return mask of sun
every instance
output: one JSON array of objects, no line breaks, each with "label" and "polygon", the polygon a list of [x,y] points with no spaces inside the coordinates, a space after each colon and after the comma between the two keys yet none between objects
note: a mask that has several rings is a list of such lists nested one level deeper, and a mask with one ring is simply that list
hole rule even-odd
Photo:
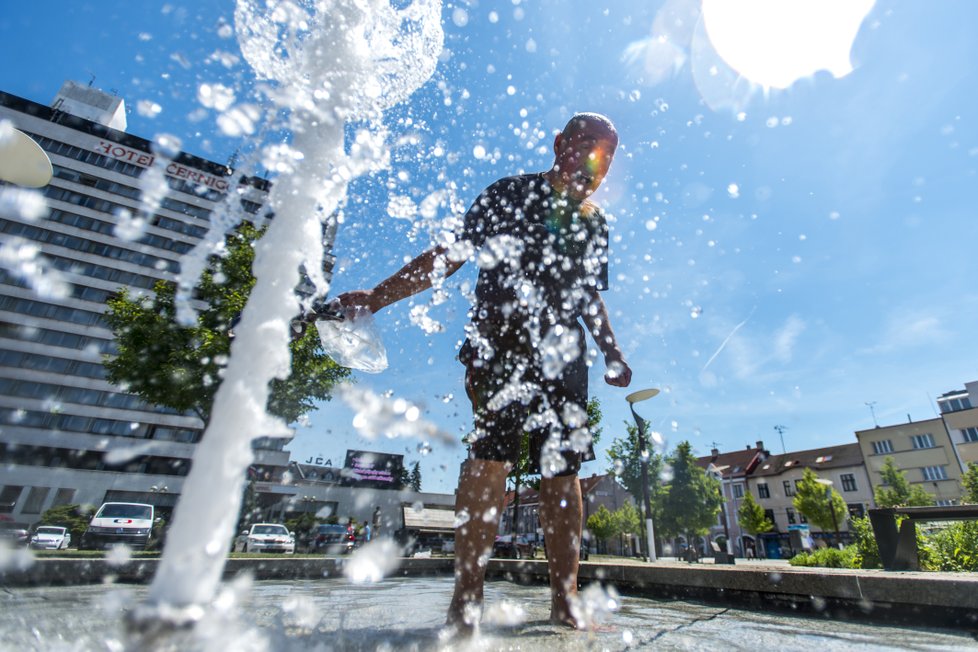
[{"label": "sun", "polygon": [[850,56],[852,45],[864,20],[875,4],[874,0],[702,0],[702,20],[711,43],[719,56],[736,72],[753,83],[767,88],[784,89],[820,70],[826,70],[838,79],[853,71]]}]

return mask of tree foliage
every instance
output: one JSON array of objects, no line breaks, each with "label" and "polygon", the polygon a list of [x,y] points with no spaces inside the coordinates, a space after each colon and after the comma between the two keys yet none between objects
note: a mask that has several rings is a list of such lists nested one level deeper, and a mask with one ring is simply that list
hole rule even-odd
[{"label": "tree foliage", "polygon": [[762,506],[757,503],[750,492],[745,492],[745,496],[738,510],[738,521],[742,529],[752,535],[755,535],[769,532],[774,529],[774,524],[767,516]]},{"label": "tree foliage", "polygon": [[927,506],[934,505],[935,501],[932,495],[927,492],[919,485],[912,485],[906,478],[905,472],[897,467],[893,458],[888,456],[884,459],[884,464],[880,471],[882,478],[882,485],[876,487],[874,491],[877,507],[916,506]]},{"label": "tree foliage", "polygon": [[719,482],[705,473],[696,463],[691,444],[685,441],[680,443],[668,460],[672,468],[672,479],[665,487],[661,497],[661,514],[658,519],[658,534],[669,537],[685,534],[689,540],[694,534],[705,534],[714,523],[721,507],[720,486]]},{"label": "tree foliage", "polygon": [[647,439],[644,449],[640,446],[637,426],[624,422],[626,436],[614,439],[606,454],[610,463],[608,472],[615,475],[616,479],[632,496],[641,506],[643,499],[641,472],[641,464],[644,452],[648,459],[649,492],[654,516],[658,511],[658,496],[661,492],[661,477],[663,466],[663,457],[652,451]]},{"label": "tree foliage", "polygon": [[91,506],[84,506],[77,504],[66,504],[50,508],[43,513],[38,524],[66,527],[70,532],[73,545],[78,546],[82,535],[88,528],[93,511]]},{"label": "tree foliage", "polygon": [[848,512],[845,502],[839,493],[829,485],[820,483],[818,476],[812,469],[805,468],[793,499],[793,506],[800,514],[804,515],[809,522],[825,532],[835,531],[839,527],[846,522]]},{"label": "tree foliage", "polygon": [[[159,280],[149,298],[135,295],[123,287],[109,300],[105,318],[116,339],[118,354],[107,358],[104,364],[110,382],[150,403],[185,412],[192,411],[207,423],[230,351],[232,335],[231,327],[244,308],[255,282],[251,272],[255,242],[264,232],[246,222],[227,237],[225,255],[212,258],[196,289],[195,298],[202,303],[195,326],[183,327],[176,322],[175,283]],[[332,385],[349,376],[349,370],[339,367],[322,351],[315,329],[310,328],[299,338],[291,342],[292,368],[288,379],[271,381],[267,410],[289,423],[313,409],[315,400],[329,400]]]},{"label": "tree foliage", "polygon": [[978,463],[974,462],[969,462],[965,473],[963,474],[961,483],[962,487],[962,503],[973,504],[978,504]]},{"label": "tree foliage", "polygon": [[422,479],[420,467],[420,462],[416,461],[411,468],[409,479],[409,484],[412,490],[416,492],[421,492],[422,483]]},{"label": "tree foliage", "polygon": [[586,527],[594,538],[600,541],[604,541],[610,539],[618,534],[618,525],[613,513],[602,504],[594,513],[589,516],[586,523]]}]

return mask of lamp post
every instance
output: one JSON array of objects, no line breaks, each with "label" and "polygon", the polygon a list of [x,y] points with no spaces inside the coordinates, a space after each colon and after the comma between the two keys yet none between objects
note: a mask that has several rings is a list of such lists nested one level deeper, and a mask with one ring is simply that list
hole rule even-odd
[{"label": "lamp post", "polygon": [[833,481],[828,479],[820,478],[816,478],[817,482],[825,487],[825,492],[826,498],[832,517],[836,539],[836,546],[838,547],[841,542],[841,536],[837,518],[834,508],[834,504],[832,498],[832,491]]},{"label": "lamp post", "polygon": [[646,421],[635,412],[634,404],[651,398],[659,394],[660,389],[650,388],[631,393],[626,398],[638,430],[638,442],[641,461],[641,475],[643,499],[645,515],[648,558],[649,563],[656,561],[656,555],[654,541],[654,534],[649,490],[648,473],[648,463],[649,455],[646,449]]}]

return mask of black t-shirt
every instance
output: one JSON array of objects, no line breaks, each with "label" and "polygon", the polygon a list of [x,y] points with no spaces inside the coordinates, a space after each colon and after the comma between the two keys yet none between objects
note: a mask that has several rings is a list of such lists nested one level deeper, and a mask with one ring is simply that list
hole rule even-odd
[{"label": "black t-shirt", "polygon": [[554,192],[542,174],[529,174],[501,179],[482,192],[465,216],[460,239],[470,242],[476,250],[475,260],[480,269],[473,318],[475,323],[502,324],[531,319],[545,329],[551,325],[576,323],[594,291],[608,289],[608,228],[604,213],[593,204],[573,202]]}]

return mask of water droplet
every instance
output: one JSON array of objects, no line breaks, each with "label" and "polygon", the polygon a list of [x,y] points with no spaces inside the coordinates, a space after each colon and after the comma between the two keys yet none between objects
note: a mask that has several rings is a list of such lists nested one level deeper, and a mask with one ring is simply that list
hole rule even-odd
[{"label": "water droplet", "polygon": [[730,183],[727,188],[728,195],[732,198],[738,198],[740,195],[739,186],[735,183]]},{"label": "water droplet", "polygon": [[423,456],[425,456],[432,452],[432,448],[429,442],[425,441],[417,444],[417,452]]},{"label": "water droplet", "polygon": [[703,311],[702,307],[699,306],[695,306],[691,308],[690,314],[691,318],[696,319],[701,315]]}]

